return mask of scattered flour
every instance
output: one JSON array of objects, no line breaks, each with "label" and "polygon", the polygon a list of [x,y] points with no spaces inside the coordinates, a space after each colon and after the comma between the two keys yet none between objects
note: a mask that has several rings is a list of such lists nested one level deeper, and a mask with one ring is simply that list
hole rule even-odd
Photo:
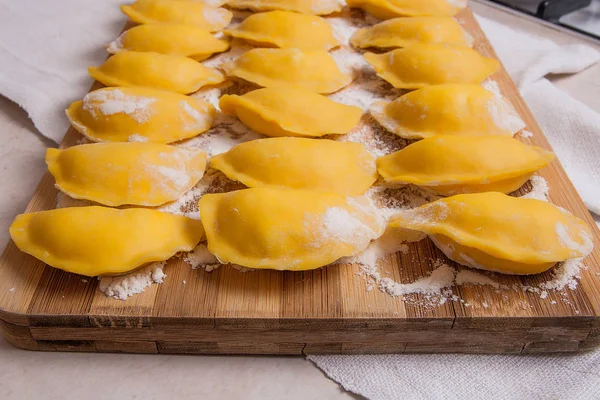
[{"label": "scattered flour", "polygon": [[560,291],[566,287],[572,290],[575,290],[578,284],[579,275],[582,267],[582,262],[583,258],[573,258],[562,263],[553,270],[553,279],[542,283],[538,286],[542,289]]},{"label": "scattered flour", "polygon": [[162,283],[166,276],[163,271],[163,267],[165,266],[166,262],[155,262],[130,273],[123,275],[111,277],[100,277],[99,288],[106,296],[121,300],[125,300],[131,296],[142,292],[153,283]]},{"label": "scattered flour", "polygon": [[520,136],[523,138],[529,138],[533,137],[533,133],[527,130],[523,130],[520,132]]},{"label": "scattered flour", "polygon": [[459,285],[482,285],[480,286],[488,285],[498,289],[503,288],[507,286],[501,285],[489,277],[480,273],[465,269],[463,269],[457,273],[456,278],[456,284]]},{"label": "scattered flour", "polygon": [[147,142],[150,140],[146,137],[138,134],[133,134],[128,137],[128,141],[131,142]]},{"label": "scattered flour", "polygon": [[14,293],[16,289],[13,287],[9,289],[8,292],[10,293]]},{"label": "scattered flour", "polygon": [[138,123],[142,124],[148,121],[153,114],[153,110],[151,106],[156,100],[156,98],[139,96],[129,96],[119,89],[112,89],[92,91],[83,98],[83,109],[88,112],[96,119],[102,116],[123,113],[129,116]]},{"label": "scattered flour", "polygon": [[545,178],[538,175],[535,175],[531,177],[530,181],[532,188],[528,193],[519,197],[523,198],[538,199],[536,200],[548,201],[549,190],[549,186]]},{"label": "scattered flour", "polygon": [[184,255],[183,260],[193,268],[191,269],[196,269],[212,265],[218,265],[219,263],[218,259],[210,252],[205,244],[199,244],[193,251],[188,253]]},{"label": "scattered flour", "polygon": [[526,127],[526,125],[510,102],[505,97],[501,95],[499,87],[496,81],[489,79],[483,83],[484,88],[493,93],[494,97],[488,102],[487,107],[489,115],[497,126],[502,129],[514,133],[518,132]]},{"label": "scattered flour", "polygon": [[428,276],[417,280],[411,283],[403,284],[395,282],[389,278],[384,278],[379,281],[380,288],[391,296],[404,296],[410,294],[415,294],[438,295],[442,294],[442,290],[452,286],[454,282],[456,272],[454,268],[452,268],[445,264],[439,263],[436,269]]}]

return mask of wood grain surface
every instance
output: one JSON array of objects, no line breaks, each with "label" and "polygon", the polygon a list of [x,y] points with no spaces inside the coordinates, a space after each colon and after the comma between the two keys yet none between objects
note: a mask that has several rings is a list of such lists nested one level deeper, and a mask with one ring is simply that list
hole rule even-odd
[{"label": "wood grain surface", "polygon": [[[165,270],[168,277],[162,285],[155,285],[124,302],[110,298],[98,291],[98,281],[54,269],[19,251],[11,240],[0,259],[0,328],[9,342],[23,349],[56,351],[217,354],[350,354],[418,352],[517,353],[575,352],[588,350],[600,345],[600,232],[557,160],[539,173],[549,182],[551,202],[565,208],[586,221],[593,228],[595,251],[585,260],[579,284],[575,290],[549,291],[547,299],[523,290],[497,292],[490,286],[452,287],[453,291],[465,302],[450,301],[440,306],[427,306],[423,295],[415,295],[412,302],[374,290],[368,291],[356,265],[336,265],[313,271],[297,272],[257,271],[242,273],[232,268],[220,268],[215,271],[193,270],[180,259],[170,260]],[[379,268],[397,282],[411,282],[434,270],[434,260],[444,257],[429,240],[409,244],[410,252],[394,254],[382,260]],[[533,135],[523,142],[550,149],[547,141],[505,70],[501,70],[491,78],[497,81],[503,94],[511,100]],[[46,172],[25,212],[54,208],[56,193],[52,176]],[[457,18],[476,41],[475,49],[485,56],[497,57],[468,8]],[[550,272],[530,277],[496,276],[498,282],[508,285],[532,285],[551,279]],[[80,136],[72,127],[66,135],[61,148],[74,145]],[[485,299],[490,307],[474,307]]]}]

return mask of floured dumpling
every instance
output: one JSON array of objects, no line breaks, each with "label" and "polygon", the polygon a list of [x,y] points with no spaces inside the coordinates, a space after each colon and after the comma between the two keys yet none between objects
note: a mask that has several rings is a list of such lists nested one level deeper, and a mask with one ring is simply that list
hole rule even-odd
[{"label": "floured dumpling", "polygon": [[498,61],[492,58],[483,57],[474,50],[466,47],[430,44],[414,44],[408,47],[391,51],[383,54],[365,53],[364,57],[375,69],[378,75],[396,88],[409,89],[414,89],[432,85],[448,83],[478,84],[498,70],[500,65]]},{"label": "floured dumpling", "polygon": [[298,48],[308,50],[329,50],[340,45],[333,35],[331,26],[321,17],[300,14],[287,11],[272,11],[252,15],[245,19],[237,28],[222,31],[227,35],[243,39],[254,45],[262,47]]},{"label": "floured dumpling", "polygon": [[473,39],[465,32],[457,21],[450,17],[413,17],[411,18],[397,18],[385,21],[370,27],[358,29],[353,35],[351,39],[351,43],[354,47],[361,48],[384,48],[406,47],[416,43],[449,44],[451,45],[471,47]]},{"label": "floured dumpling", "polygon": [[221,171],[230,179],[241,182],[248,187],[261,187],[307,189],[337,193],[344,195],[361,195],[377,180],[377,175],[374,158],[363,145],[358,143],[333,141],[324,139],[320,140],[301,138],[282,137],[254,140],[237,145],[227,152],[211,157],[210,166]]},{"label": "floured dumpling", "polygon": [[283,10],[295,12],[308,15],[325,15],[341,11],[344,5],[343,1],[337,0],[230,0],[226,3],[229,7],[237,9],[248,9],[257,12],[276,10]]},{"label": "floured dumpling", "polygon": [[158,24],[139,25],[126,31],[107,46],[107,51],[113,54],[125,51],[152,52],[185,56],[201,61],[216,53],[223,52],[229,49],[229,41],[222,39],[218,39],[206,30],[190,25],[162,23]]},{"label": "floured dumpling", "polygon": [[228,76],[238,77],[264,87],[290,88],[303,88],[318,93],[332,93],[348,85],[352,80],[351,76],[341,72],[334,59],[324,50],[304,51],[296,48],[270,49],[258,48],[248,51],[235,60],[221,65]]},{"label": "floured dumpling", "polygon": [[419,231],[426,233],[447,257],[462,265],[493,271],[511,274],[533,274],[545,271],[558,262],[573,258],[585,256],[590,253],[593,247],[590,230],[584,221],[574,216],[567,211],[544,201],[532,199],[517,198],[494,192],[458,195],[433,202],[412,210],[402,212],[390,220],[390,226]]},{"label": "floured dumpling", "polygon": [[205,228],[209,251],[223,263],[232,263],[251,268],[286,270],[309,270],[324,266],[342,257],[354,255],[365,249],[372,240],[382,235],[386,224],[378,218],[374,207],[366,197],[346,197],[338,194],[305,190],[262,188],[254,188],[226,193],[204,195],[199,202],[200,214]]},{"label": "floured dumpling", "polygon": [[455,15],[466,7],[467,0],[347,0],[348,7],[360,8],[380,19],[388,19],[398,17],[435,16],[441,16],[450,17]]},{"label": "floured dumpling", "polygon": [[358,107],[337,103],[326,97],[304,89],[278,88],[262,88],[243,95],[225,95],[220,98],[219,107],[224,113],[235,115],[246,125],[256,132],[272,137],[281,136],[294,136],[317,137],[329,134],[346,134],[359,123],[363,111]]},{"label": "floured dumpling", "polygon": [[95,79],[107,86],[142,86],[171,91],[184,94],[192,93],[204,86],[222,83],[225,79],[222,73],[215,69],[206,67],[190,58],[177,55],[170,55],[148,52],[123,51],[116,54],[107,59],[100,67],[88,67],[88,73]]},{"label": "floured dumpling", "polygon": [[519,188],[538,170],[549,164],[554,158],[554,154],[539,147],[528,146],[512,138],[497,136],[468,137],[460,136],[440,136],[416,142],[397,152],[377,158],[378,171],[388,184],[413,184],[424,188],[437,194],[447,196],[462,193],[472,193],[490,191],[509,193]]},{"label": "floured dumpling", "polygon": [[127,141],[169,143],[196,136],[210,128],[213,123],[215,111],[214,107],[203,100],[170,92],[140,87],[121,87],[119,88],[104,88],[88,93],[83,100],[72,103],[66,112],[69,119],[75,128],[87,138],[95,142],[123,142]]},{"label": "floured dumpling", "polygon": [[425,87],[406,94],[391,102],[379,101],[372,104],[369,111],[376,121],[389,131],[407,139],[418,139],[444,135],[476,136],[489,135],[498,135],[510,137],[526,127],[524,123],[509,101],[497,92],[478,85],[458,84],[445,84]]},{"label": "floured dumpling", "polygon": [[200,149],[189,149],[154,143],[97,143],[76,146],[63,150],[49,148],[46,153],[46,161],[49,170],[55,179],[57,188],[72,198],[88,200],[110,206],[130,205],[149,206],[158,206],[167,202],[176,200],[195,185],[203,176],[206,166],[206,153]]},{"label": "floured dumpling", "polygon": [[72,207],[18,215],[10,227],[10,234],[18,248],[51,266],[65,271],[88,276],[111,275],[127,273],[149,262],[167,260],[178,252],[192,250],[205,235],[200,221],[182,216],[165,213],[149,209],[135,208],[121,210],[107,207],[91,206],[93,207]]},{"label": "floured dumpling", "polygon": [[208,5],[201,1],[177,0],[138,0],[130,5],[121,5],[122,12],[135,22],[143,24],[162,22],[186,24],[195,26],[202,29],[213,32],[219,31],[228,25],[232,18],[232,13],[228,10]]}]

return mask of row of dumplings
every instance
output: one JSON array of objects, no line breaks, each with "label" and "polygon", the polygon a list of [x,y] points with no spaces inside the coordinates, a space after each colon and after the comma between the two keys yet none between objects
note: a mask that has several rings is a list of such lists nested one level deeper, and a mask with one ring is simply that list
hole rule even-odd
[{"label": "row of dumplings", "polygon": [[[203,196],[199,204],[201,221],[142,208],[114,209],[101,206],[54,210],[18,216],[10,231],[19,248],[58,268],[91,276],[127,272],[147,262],[167,259],[177,252],[191,250],[203,237],[219,260],[254,268],[301,270],[317,268],[343,257],[358,254],[387,229],[409,229],[427,233],[449,258],[466,265],[515,273],[537,273],[564,259],[584,255],[591,250],[589,231],[583,222],[549,204],[485,191],[511,192],[519,187],[537,170],[551,162],[553,155],[539,148],[526,146],[510,137],[523,126],[511,122],[515,114],[506,99],[477,85],[497,68],[497,62],[482,57],[468,47],[470,43],[448,10],[435,17],[401,18],[357,31],[352,40],[354,47],[404,47],[387,53],[365,55],[379,75],[398,88],[421,88],[392,102],[375,103],[369,112],[388,130],[403,137],[424,139],[377,160],[360,144],[308,138],[350,132],[362,116],[359,108],[339,104],[317,93],[331,93],[349,84],[352,78],[342,72],[327,51],[339,44],[318,17],[309,20],[288,10],[320,15],[337,11],[324,1],[232,2],[229,6],[263,11],[280,10],[251,16],[228,34],[260,46],[281,47],[252,49],[224,67],[226,74],[266,87],[240,96],[222,96],[219,106],[223,112],[233,114],[252,129],[273,138],[250,141],[210,159],[210,165],[250,189]],[[231,18],[229,11],[198,2],[141,0],[122,10],[141,25],[126,32],[108,47],[115,54],[101,68],[90,68],[90,74],[105,84],[120,86],[92,92],[67,110],[74,127],[97,144],[77,146],[66,150],[49,150],[46,160],[59,188],[70,196],[112,206],[126,205],[153,206],[177,199],[200,180],[208,163],[204,151],[165,145],[199,134],[211,127],[215,110],[209,103],[183,95],[225,79],[221,72],[197,62],[227,48],[228,43],[207,33],[223,28]],[[476,193],[450,197],[397,216],[386,225],[364,193],[380,176],[388,185],[415,184],[441,195]],[[445,10],[450,1],[424,1],[420,12],[413,2],[375,2],[354,4],[381,18],[428,14],[430,10]],[[318,34],[318,48],[303,49],[296,44],[306,34],[301,19],[311,23]],[[486,221],[492,234],[479,241],[477,221]],[[387,35],[389,40],[405,37],[409,42],[372,44]],[[513,218],[517,214],[537,216],[526,220]],[[415,36],[432,43],[414,44]],[[545,229],[543,240],[536,236],[538,229]]]}]

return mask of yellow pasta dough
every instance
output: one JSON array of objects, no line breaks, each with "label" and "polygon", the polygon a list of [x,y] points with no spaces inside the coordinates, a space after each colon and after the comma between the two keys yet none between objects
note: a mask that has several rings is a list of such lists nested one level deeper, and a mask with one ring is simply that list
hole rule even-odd
[{"label": "yellow pasta dough", "polygon": [[354,255],[365,249],[371,241],[383,233],[385,225],[376,215],[374,207],[366,197],[346,197],[338,194],[305,190],[262,188],[254,188],[226,193],[205,195],[199,200],[200,213],[206,232],[209,250],[223,263],[232,263],[251,268],[286,270],[309,270],[324,266],[342,257]]},{"label": "yellow pasta dough", "polygon": [[146,206],[158,206],[167,202],[176,200],[195,185],[203,176],[206,166],[206,154],[203,150],[182,148],[157,143],[97,143],[76,146],[63,150],[49,148],[46,153],[46,161],[49,170],[55,179],[57,188],[73,198],[90,200],[107,206],[133,205]]},{"label": "yellow pasta dough", "polygon": [[400,213],[390,221],[390,226],[402,228],[426,233],[447,257],[462,265],[510,274],[533,274],[543,272],[558,262],[587,255],[592,249],[591,231],[584,221],[574,216],[565,210],[540,200],[511,197],[497,192],[458,195],[433,202],[412,210]]},{"label": "yellow pasta dough", "polygon": [[69,119],[75,128],[90,140],[96,142],[124,142],[128,141],[168,143],[196,136],[210,128],[213,124],[215,109],[211,104],[199,99],[170,92],[140,87],[121,87],[119,88],[104,88],[88,93],[83,100],[72,103],[66,112]]},{"label": "yellow pasta dough", "polygon": [[255,140],[237,145],[227,152],[212,157],[210,161],[211,167],[220,170],[231,179],[238,181],[249,187],[261,187],[307,189],[337,193],[345,195],[361,195],[375,182],[377,176],[374,159],[364,146],[358,143],[308,139],[283,137]]},{"label": "yellow pasta dough", "polygon": [[199,1],[175,0],[138,0],[130,5],[121,5],[122,12],[135,22],[143,24],[162,22],[176,23],[192,25],[205,30],[213,32],[221,30],[229,24],[232,18],[232,13],[228,10],[211,6]]},{"label": "yellow pasta dough", "polygon": [[333,35],[331,26],[323,18],[286,11],[273,11],[251,15],[247,18],[235,29],[222,31],[227,35],[243,39],[254,45],[265,47],[276,47],[285,48],[290,47],[311,50],[329,50],[340,45]]},{"label": "yellow pasta dough", "polygon": [[453,16],[466,7],[466,0],[347,0],[348,6],[362,9],[380,19],[387,19],[404,16],[408,17],[423,16],[444,16],[448,17]]},{"label": "yellow pasta dough", "polygon": [[216,53],[223,52],[229,49],[229,44],[227,40],[215,38],[210,32],[192,25],[160,23],[136,26],[126,31],[107,46],[107,52],[114,54],[124,51],[153,52],[164,54],[170,54],[190,57],[197,61],[201,61]]},{"label": "yellow pasta dough", "polygon": [[554,154],[539,147],[528,146],[512,138],[493,136],[472,137],[450,136],[440,136],[416,142],[397,152],[377,158],[377,166],[380,174],[388,184],[413,184],[427,189],[437,194],[446,196],[463,193],[472,193],[490,191],[508,193],[518,189],[531,177],[533,173],[549,164],[554,158]]},{"label": "yellow pasta dough", "polygon": [[123,51],[116,54],[107,59],[100,67],[88,67],[88,73],[95,79],[107,86],[142,86],[185,94],[194,92],[206,85],[222,83],[225,79],[222,73],[215,69],[206,67],[190,58],[177,55],[170,55],[148,52]]},{"label": "yellow pasta dough", "polygon": [[524,123],[509,101],[501,95],[493,90],[478,85],[458,84],[445,84],[425,87],[408,93],[391,102],[379,101],[372,104],[369,111],[376,121],[389,131],[407,139],[418,139],[446,135],[469,136],[497,135],[509,137],[526,127]]},{"label": "yellow pasta dough", "polygon": [[229,0],[227,3],[229,7],[237,9],[248,9],[258,12],[276,10],[283,10],[295,12],[308,15],[325,15],[341,11],[344,4],[341,0]]},{"label": "yellow pasta dough", "polygon": [[141,208],[120,209],[94,206],[65,208],[18,215],[10,227],[10,234],[18,248],[51,266],[66,271],[88,276],[111,275],[129,272],[146,263],[166,260],[178,252],[192,250],[205,235],[200,221],[184,217]]},{"label": "yellow pasta dough", "polygon": [[352,77],[348,74],[341,72],[334,59],[324,50],[320,51],[316,50],[306,51],[294,48],[274,49],[257,48],[248,51],[232,62],[225,63],[222,67],[228,75],[243,79],[264,87],[290,88],[303,88],[318,93],[332,93],[344,87],[352,81]]},{"label": "yellow pasta dough", "polygon": [[471,47],[473,39],[465,32],[457,21],[450,17],[413,17],[411,18],[397,18],[385,21],[370,27],[358,29],[351,38],[351,42],[354,47],[361,48],[367,48],[371,47],[380,48],[384,48],[406,47],[416,43],[449,44],[451,45]]},{"label": "yellow pasta dough", "polygon": [[278,88],[264,88],[253,91],[241,96],[235,95],[225,95],[220,98],[219,106],[222,111],[228,114],[235,115],[246,125],[256,132],[272,137],[281,136],[293,136],[316,137],[323,136],[327,134],[346,134],[359,123],[362,113],[360,108],[337,103],[326,97],[304,89]]},{"label": "yellow pasta dough", "polygon": [[414,44],[402,49],[398,49],[382,54],[367,53],[363,56],[375,69],[378,76],[384,79],[396,88],[409,89],[414,89],[432,85],[448,83],[478,84],[499,69],[500,63],[495,59],[483,57],[474,50],[466,47],[434,44]]}]

